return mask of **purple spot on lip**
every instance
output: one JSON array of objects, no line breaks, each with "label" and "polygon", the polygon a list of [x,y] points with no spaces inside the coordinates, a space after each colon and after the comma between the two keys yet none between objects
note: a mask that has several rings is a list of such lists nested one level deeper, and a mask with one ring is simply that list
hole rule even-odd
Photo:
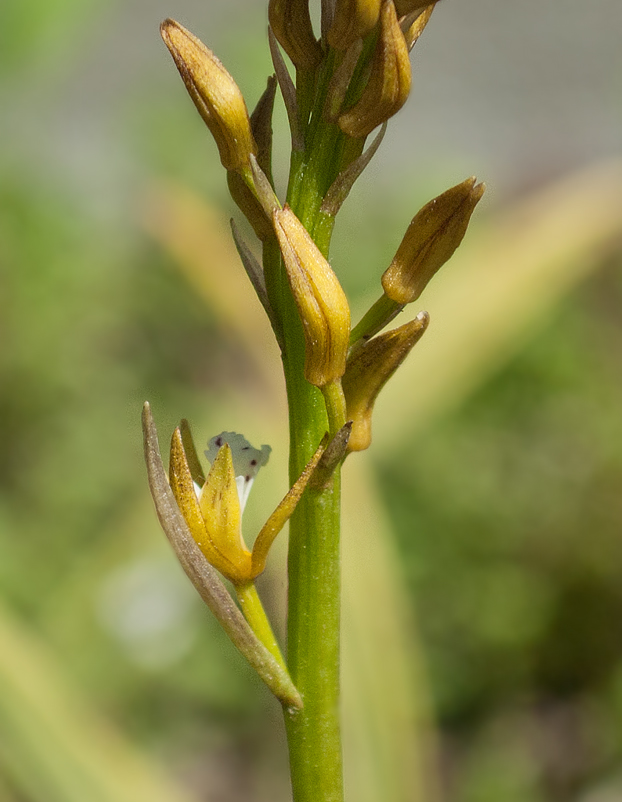
[{"label": "purple spot on lip", "polygon": [[257,465],[257,461],[256,459],[252,459],[250,463],[251,466],[255,466]]},{"label": "purple spot on lip", "polygon": [[248,475],[244,477],[246,482],[250,481],[251,477]]}]

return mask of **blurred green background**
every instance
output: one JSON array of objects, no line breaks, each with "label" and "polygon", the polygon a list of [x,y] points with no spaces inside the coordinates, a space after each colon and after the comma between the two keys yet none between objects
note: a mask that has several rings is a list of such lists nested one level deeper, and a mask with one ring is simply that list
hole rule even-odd
[{"label": "blurred green background", "polygon": [[[141,456],[140,407],[149,398],[164,442],[180,416],[191,418],[202,440],[222,429],[237,429],[276,448],[265,477],[259,478],[246,525],[251,533],[285,490],[286,435],[278,363],[228,242],[226,220],[233,212],[214,146],[188,99],[156,30],[161,19],[173,15],[214,48],[254,104],[269,73],[263,2],[103,2],[99,0],[3,0],[0,11],[0,441],[0,802],[287,800],[286,758],[278,708],[223,637],[173,561],[152,513]],[[421,343],[421,373],[409,374],[377,404],[389,421],[366,456],[367,484],[352,485],[389,525],[388,585],[408,592],[400,638],[410,649],[411,681],[420,708],[434,712],[415,718],[433,765],[424,778],[375,798],[388,802],[443,798],[450,802],[610,802],[622,798],[622,306],[620,163],[591,164],[620,155],[622,64],[618,39],[622,15],[616,2],[499,3],[494,0],[445,1],[416,50],[413,97],[392,124],[381,152],[352,194],[336,232],[334,262],[358,316],[377,293],[378,281],[412,215],[425,201],[474,172],[490,186],[463,250],[431,293],[432,330]],[[263,588],[280,621],[284,581],[274,570]],[[275,143],[284,155],[288,139],[280,106]],[[392,616],[379,593],[371,614]],[[287,165],[277,154],[277,174],[283,182]],[[363,619],[363,643],[374,627]],[[434,332],[455,332],[446,344]],[[370,701],[365,690],[354,709]]]}]

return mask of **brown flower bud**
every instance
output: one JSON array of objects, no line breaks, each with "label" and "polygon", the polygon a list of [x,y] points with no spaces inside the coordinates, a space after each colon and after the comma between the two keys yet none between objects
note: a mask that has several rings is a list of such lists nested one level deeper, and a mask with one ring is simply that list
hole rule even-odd
[{"label": "brown flower bud", "polygon": [[347,418],[352,421],[352,429],[348,444],[348,451],[359,451],[367,449],[371,442],[371,422],[374,403],[380,391],[424,333],[429,322],[429,318],[426,312],[420,312],[416,319],[392,331],[380,335],[370,340],[361,348],[355,351],[353,357],[348,361],[342,384],[347,406]]},{"label": "brown flower bud", "polygon": [[201,116],[211,132],[218,147],[222,164],[228,170],[248,169],[250,156],[258,151],[252,135],[247,107],[241,92],[234,80],[214,54],[197,38],[177,22],[167,18],[161,25],[161,35],[173,58],[188,92]]},{"label": "brown flower bud", "polygon": [[392,0],[383,0],[380,15],[380,31],[375,51],[372,57],[370,77],[361,97],[353,107],[339,116],[338,123],[342,131],[352,137],[365,137],[376,127],[394,115],[405,103],[409,94],[411,85],[411,71],[408,50],[404,36],[400,28]]},{"label": "brown flower bud", "polygon": [[433,276],[452,255],[463,239],[473,210],[484,193],[485,187],[483,183],[475,185],[476,179],[472,177],[448,190],[424,206],[412,220],[391,264],[382,277],[382,284],[385,294],[396,303],[407,304],[417,299]]},{"label": "brown flower bud", "polygon": [[337,0],[332,24],[328,34],[328,42],[331,47],[343,51],[348,49],[356,40],[364,37],[375,27],[379,19],[381,0]]},{"label": "brown flower bud", "polygon": [[273,222],[293,296],[302,321],[306,347],[305,378],[313,385],[321,387],[344,375],[350,330],[350,313],[347,298],[335,274],[307,231],[289,207],[285,206],[282,210],[274,210]]},{"label": "brown flower bud", "polygon": [[309,7],[309,0],[270,0],[268,10],[269,22],[275,36],[297,69],[310,70],[315,70],[321,61],[323,56],[322,48],[315,36],[310,18]]}]

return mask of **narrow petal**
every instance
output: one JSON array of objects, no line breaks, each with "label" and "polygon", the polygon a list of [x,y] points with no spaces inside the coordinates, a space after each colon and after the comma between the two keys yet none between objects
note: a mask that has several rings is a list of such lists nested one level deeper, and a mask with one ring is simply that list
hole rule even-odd
[{"label": "narrow petal", "polygon": [[181,512],[188,525],[194,539],[202,550],[209,539],[204,520],[197,497],[193,479],[184,447],[181,432],[179,426],[173,433],[171,444],[169,474],[170,487]]},{"label": "narrow petal", "polygon": [[233,582],[248,581],[250,566],[250,553],[246,548],[241,533],[241,511],[230,446],[226,443],[218,452],[201,493],[199,501],[208,536],[208,543],[204,552],[211,563]]},{"label": "narrow petal", "polygon": [[189,423],[186,419],[181,419],[179,428],[183,447],[189,468],[194,482],[202,487],[205,482],[205,475],[197,454]]},{"label": "narrow petal", "polygon": [[256,577],[264,570],[268,552],[274,540],[294,511],[319,461],[326,449],[326,443],[324,439],[299,477],[264,525],[257,537],[252,551],[252,578]]}]

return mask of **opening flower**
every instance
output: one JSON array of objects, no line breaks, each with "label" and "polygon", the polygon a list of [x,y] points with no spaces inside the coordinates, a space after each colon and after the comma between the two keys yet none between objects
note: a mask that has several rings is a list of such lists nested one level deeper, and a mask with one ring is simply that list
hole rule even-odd
[{"label": "opening flower", "polygon": [[252,550],[248,549],[242,536],[241,521],[243,511],[255,477],[260,467],[267,463],[271,449],[265,445],[258,449],[253,448],[242,435],[232,432],[223,432],[210,440],[204,453],[212,465],[206,479],[202,469],[187,422],[183,421],[173,434],[171,446],[169,480],[172,491],[194,539],[208,561],[236,586],[244,585],[252,581],[264,570],[268,552],[273,541],[293,512],[326,447],[323,441],[296,482],[269,518],[257,537]]}]

